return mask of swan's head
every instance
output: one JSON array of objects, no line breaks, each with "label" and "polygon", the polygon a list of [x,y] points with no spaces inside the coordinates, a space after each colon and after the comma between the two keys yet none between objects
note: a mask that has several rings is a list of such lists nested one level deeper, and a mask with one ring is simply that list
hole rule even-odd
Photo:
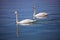
[{"label": "swan's head", "polygon": [[15,15],[16,14],[19,12],[15,11]]}]

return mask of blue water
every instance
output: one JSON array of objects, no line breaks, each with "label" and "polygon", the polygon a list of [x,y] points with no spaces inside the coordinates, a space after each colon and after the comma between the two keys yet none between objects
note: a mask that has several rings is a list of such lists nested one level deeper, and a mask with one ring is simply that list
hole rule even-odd
[{"label": "blue water", "polygon": [[[0,40],[60,40],[60,0],[0,0]],[[35,4],[37,13],[42,12],[47,12],[48,13],[48,17],[45,19],[38,19],[36,24],[34,24],[27,26],[18,25],[19,29],[19,36],[17,39],[16,34],[16,29],[15,16],[14,11],[17,10],[18,10],[19,17],[18,15],[19,19],[18,17],[19,21],[20,21],[24,19],[30,18],[28,19],[33,19],[33,7]]]}]

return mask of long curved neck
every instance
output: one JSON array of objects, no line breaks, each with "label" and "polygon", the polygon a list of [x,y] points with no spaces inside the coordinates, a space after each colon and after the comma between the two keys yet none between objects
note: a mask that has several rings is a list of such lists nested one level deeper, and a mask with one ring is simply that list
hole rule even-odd
[{"label": "long curved neck", "polygon": [[16,17],[16,24],[18,21],[18,13],[19,12],[15,11]]},{"label": "long curved neck", "polygon": [[36,7],[34,5],[33,9],[34,9],[33,19],[36,20],[36,16],[35,18],[36,12]]},{"label": "long curved neck", "polygon": [[36,7],[32,8],[34,9],[34,15],[36,15]]}]

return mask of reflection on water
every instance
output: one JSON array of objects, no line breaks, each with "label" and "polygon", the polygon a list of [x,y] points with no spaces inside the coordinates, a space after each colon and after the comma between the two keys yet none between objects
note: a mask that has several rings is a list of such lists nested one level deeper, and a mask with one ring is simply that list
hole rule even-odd
[{"label": "reflection on water", "polygon": [[[38,20],[40,20],[41,22],[40,23],[46,22],[44,21],[44,19],[46,19],[48,16],[45,16],[45,17],[34,18],[34,20],[36,20],[36,21],[30,23],[27,20],[26,22],[28,22],[28,23],[18,23],[19,25],[28,26],[28,25],[38,24],[39,23]],[[41,21],[41,19],[43,20]],[[25,21],[24,22],[25,22]]]},{"label": "reflection on water", "polygon": [[[0,0],[0,5],[1,3],[0,8],[0,40],[59,40],[60,38],[59,34],[60,36],[60,1],[58,0],[46,0],[48,1],[44,0],[24,0],[26,1],[22,0],[9,0],[11,1],[6,0],[2,0],[1,2]],[[35,5],[36,5],[37,9],[36,8],[37,13],[42,12],[47,12],[48,13],[48,17],[46,18],[41,19],[37,19],[37,22],[26,26],[24,23],[25,26],[16,24],[15,21],[16,23],[15,16],[15,14],[11,11],[14,10],[18,9],[19,13],[18,11],[19,15],[18,13],[19,19],[18,17],[19,21],[22,20],[27,19],[25,18],[29,19],[33,19],[32,16],[33,18],[32,14],[33,16],[33,11],[32,6]]]},{"label": "reflection on water", "polygon": [[19,28],[17,23],[16,26],[16,37],[19,37]]}]

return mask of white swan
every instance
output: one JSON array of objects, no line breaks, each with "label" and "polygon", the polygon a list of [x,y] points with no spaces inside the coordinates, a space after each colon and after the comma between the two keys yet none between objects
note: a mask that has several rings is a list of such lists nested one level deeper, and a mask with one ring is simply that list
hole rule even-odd
[{"label": "white swan", "polygon": [[44,12],[43,12],[36,14],[36,7],[34,5],[34,12],[33,16],[36,18],[42,18],[47,16],[48,14]]},{"label": "white swan", "polygon": [[34,7],[34,15],[33,13],[34,20],[28,19],[23,20],[19,22],[18,21],[18,13],[19,12],[15,11],[16,17],[16,23],[19,24],[29,24],[35,22],[36,22],[36,18],[39,18],[47,16],[47,13],[41,12],[43,13],[36,14],[36,7]]},{"label": "white swan", "polygon": [[15,11],[16,17],[16,23],[19,24],[29,24],[35,22],[37,20],[26,19],[19,22],[18,21],[18,15],[17,11]]}]

